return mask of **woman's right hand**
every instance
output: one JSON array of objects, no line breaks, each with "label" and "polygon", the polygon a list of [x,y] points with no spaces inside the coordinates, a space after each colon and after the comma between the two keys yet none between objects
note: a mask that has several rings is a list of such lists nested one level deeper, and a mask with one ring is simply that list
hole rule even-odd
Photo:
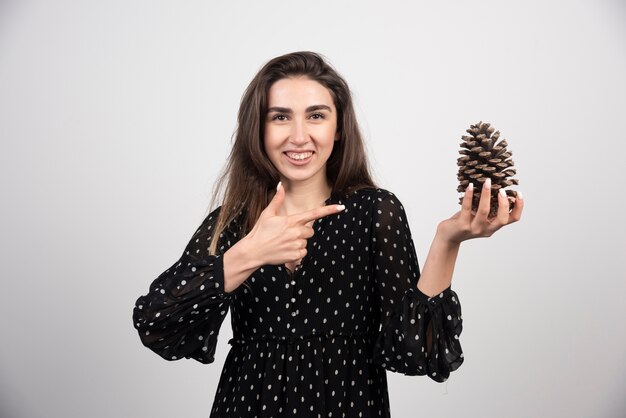
[{"label": "woman's right hand", "polygon": [[345,208],[343,205],[328,205],[297,214],[287,216],[279,215],[285,196],[284,187],[279,183],[276,193],[268,205],[262,212],[252,230],[243,239],[247,241],[247,246],[252,252],[251,256],[256,260],[256,264],[263,265],[267,264],[278,265],[295,262],[302,259],[306,254],[307,239],[313,236],[312,221],[339,212]]},{"label": "woman's right hand", "polygon": [[343,205],[329,205],[294,215],[286,216],[279,214],[285,195],[284,188],[279,184],[276,194],[261,214],[251,231],[224,253],[224,289],[226,293],[231,293],[241,285],[256,269],[266,264],[279,265],[296,262],[305,256],[307,239],[313,236],[312,221],[338,212],[344,209]]}]

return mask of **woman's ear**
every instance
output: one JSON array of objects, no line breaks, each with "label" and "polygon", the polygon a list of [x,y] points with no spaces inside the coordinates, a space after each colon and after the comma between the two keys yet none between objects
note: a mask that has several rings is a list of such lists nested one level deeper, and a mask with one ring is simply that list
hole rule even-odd
[{"label": "woman's ear", "polygon": [[337,131],[335,135],[334,141],[336,141],[340,140],[341,136],[341,132]]}]

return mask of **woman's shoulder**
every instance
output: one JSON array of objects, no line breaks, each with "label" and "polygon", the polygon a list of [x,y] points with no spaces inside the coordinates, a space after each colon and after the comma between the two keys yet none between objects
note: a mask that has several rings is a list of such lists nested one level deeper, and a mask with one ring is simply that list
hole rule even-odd
[{"label": "woman's shoulder", "polygon": [[352,191],[346,194],[344,198],[348,202],[352,201],[353,202],[371,202],[372,204],[376,204],[380,202],[391,200],[399,201],[396,195],[390,190],[379,187],[364,187]]},{"label": "woman's shoulder", "polygon": [[360,214],[369,217],[374,216],[377,214],[402,212],[404,209],[402,203],[392,191],[379,187],[364,187],[352,191],[342,196],[338,196],[327,203],[344,204],[350,210],[356,210],[355,214]]},{"label": "woman's shoulder", "polygon": [[[223,207],[221,205],[209,210],[209,213],[205,216],[203,221],[199,227],[196,233],[204,231],[206,233],[211,233],[213,229],[217,226],[218,220]],[[230,219],[225,227],[222,232],[237,232],[243,223],[244,219],[243,215],[245,214],[241,211],[236,214],[233,219]]]}]

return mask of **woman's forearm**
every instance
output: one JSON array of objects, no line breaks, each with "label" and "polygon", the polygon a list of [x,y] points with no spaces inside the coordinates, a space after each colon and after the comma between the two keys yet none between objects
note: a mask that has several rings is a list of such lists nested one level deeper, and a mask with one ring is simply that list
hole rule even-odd
[{"label": "woman's forearm", "polygon": [[417,287],[423,293],[430,297],[435,296],[450,286],[455,265],[460,245],[460,243],[452,243],[444,239],[437,233],[433,240],[426,260],[419,279]]}]

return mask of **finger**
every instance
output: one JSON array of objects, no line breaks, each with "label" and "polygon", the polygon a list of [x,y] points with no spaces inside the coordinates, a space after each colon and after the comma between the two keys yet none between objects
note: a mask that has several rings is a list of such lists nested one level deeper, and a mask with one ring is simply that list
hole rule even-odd
[{"label": "finger", "polygon": [[504,189],[500,188],[497,195],[498,201],[498,209],[495,218],[492,222],[492,226],[498,229],[509,222],[509,202]]},{"label": "finger", "polygon": [[298,254],[298,256],[293,260],[294,262],[299,261],[300,261],[306,256],[307,252],[306,246],[305,248],[302,248]]},{"label": "finger", "polygon": [[289,253],[291,255],[287,256],[287,261],[293,262],[297,262],[303,258],[307,253],[307,249],[305,244],[305,246],[298,245],[293,248]]},{"label": "finger", "polygon": [[289,217],[290,221],[296,224],[304,224],[311,221],[330,215],[335,214],[345,209],[345,205],[327,205],[322,207],[313,209],[308,211],[297,214],[292,215]]},{"label": "finger", "polygon": [[521,217],[524,206],[524,200],[521,192],[517,190],[517,194],[514,206],[509,216],[509,223],[511,223],[519,221]]},{"label": "finger", "polygon": [[477,211],[477,217],[481,218],[481,221],[487,221],[488,214],[490,209],[491,187],[491,180],[492,179],[488,178],[483,182],[481,190],[481,194]]},{"label": "finger", "polygon": [[466,188],[464,196],[461,205],[460,218],[462,222],[469,223],[472,215],[472,202],[473,196],[474,186],[471,181]]},{"label": "finger", "polygon": [[314,234],[314,229],[310,226],[307,225],[300,227],[300,234],[299,236],[306,239],[311,238]]},{"label": "finger", "polygon": [[283,185],[282,187],[282,182],[279,182],[277,186],[277,190],[272,199],[264,210],[263,213],[275,216],[279,214],[280,209],[284,201],[285,193]]}]

